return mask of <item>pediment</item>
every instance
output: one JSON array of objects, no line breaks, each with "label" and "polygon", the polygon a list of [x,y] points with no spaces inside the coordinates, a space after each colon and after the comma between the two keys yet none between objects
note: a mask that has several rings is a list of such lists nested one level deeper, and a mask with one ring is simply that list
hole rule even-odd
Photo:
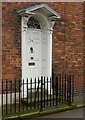
[{"label": "pediment", "polygon": [[60,13],[58,13],[46,4],[38,4],[36,5],[35,3],[35,5],[27,7],[27,8],[16,11],[20,14],[19,15],[23,16],[24,15],[30,14],[28,15],[35,14],[36,11],[39,11],[45,14],[46,16],[51,18],[51,17],[55,19],[58,18],[60,19],[62,17],[58,14]]}]

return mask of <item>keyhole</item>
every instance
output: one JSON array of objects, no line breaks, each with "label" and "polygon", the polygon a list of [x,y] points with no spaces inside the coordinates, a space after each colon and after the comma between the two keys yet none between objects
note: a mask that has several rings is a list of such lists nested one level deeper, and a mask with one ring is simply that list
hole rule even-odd
[{"label": "keyhole", "polygon": [[33,47],[30,48],[31,53],[33,53]]}]

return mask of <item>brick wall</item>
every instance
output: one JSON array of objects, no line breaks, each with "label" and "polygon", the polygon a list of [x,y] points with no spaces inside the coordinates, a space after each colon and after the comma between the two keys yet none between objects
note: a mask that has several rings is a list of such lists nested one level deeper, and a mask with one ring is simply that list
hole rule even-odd
[{"label": "brick wall", "polygon": [[[83,8],[83,3],[59,3],[55,2],[51,3],[46,3],[62,16],[62,20],[60,21],[56,21],[54,28],[53,35],[53,63],[55,74],[58,73],[71,73],[75,75],[75,92],[81,93],[83,88],[83,17],[84,19],[83,13],[84,15]],[[5,79],[12,80],[19,79],[21,76],[21,20],[19,15],[15,13],[16,10],[24,8],[35,3],[26,3],[28,2],[22,3],[15,3],[17,2],[11,3],[9,2],[8,4],[7,2],[2,4],[3,5],[2,7],[3,13],[2,11],[3,25],[3,31],[2,35],[3,39],[3,47],[2,45],[3,51],[3,75],[3,80]]]},{"label": "brick wall", "polygon": [[[2,74],[2,14],[0,14],[0,92],[1,90],[1,86]],[[2,8],[1,10],[2,3],[0,3],[0,13],[2,13]]]},{"label": "brick wall", "polygon": [[[77,92],[81,93],[83,88],[83,4],[81,3],[68,3],[62,4],[60,2],[60,5],[58,4],[55,5],[55,10],[59,10],[57,11],[63,16],[63,20],[62,20],[61,24],[58,22],[56,22],[53,38],[54,42],[53,43],[53,63],[56,68],[55,69],[56,72],[65,73],[69,73],[67,72],[74,74],[75,78],[75,92]],[[60,9],[56,9],[60,7]]]},{"label": "brick wall", "polygon": [[[84,8],[83,9],[84,16],[83,25],[83,73],[85,73],[85,1],[83,4]],[[85,92],[85,74],[83,74],[83,82],[84,94]]]}]

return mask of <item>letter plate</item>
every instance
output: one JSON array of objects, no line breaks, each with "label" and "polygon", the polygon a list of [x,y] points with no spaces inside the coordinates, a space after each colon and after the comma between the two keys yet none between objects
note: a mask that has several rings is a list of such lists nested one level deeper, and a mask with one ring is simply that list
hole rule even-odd
[{"label": "letter plate", "polygon": [[35,65],[34,61],[33,63],[28,63],[29,66],[35,66]]}]

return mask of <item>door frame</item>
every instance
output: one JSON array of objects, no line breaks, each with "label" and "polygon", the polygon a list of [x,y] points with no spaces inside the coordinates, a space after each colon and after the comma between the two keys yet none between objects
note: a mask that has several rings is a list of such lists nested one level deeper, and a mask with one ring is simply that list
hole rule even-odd
[{"label": "door frame", "polygon": [[22,42],[21,46],[22,50],[21,55],[22,59],[21,57],[22,61],[22,80],[23,78],[23,66],[24,68],[23,63],[25,58],[24,51],[25,51],[23,46],[25,46],[25,42],[24,44],[25,38],[25,32],[27,27],[27,23],[30,17],[32,16],[36,18],[39,22],[41,26],[41,30],[42,32],[45,31],[47,32],[47,38],[48,44],[47,48],[48,46],[47,50],[48,54],[47,59],[48,59],[47,68],[47,75],[48,77],[52,77],[52,39],[53,29],[52,29],[54,24],[53,20],[52,22],[42,13],[38,11],[37,12],[36,11],[34,15],[29,15],[28,17],[22,16],[21,25],[21,36]]}]

